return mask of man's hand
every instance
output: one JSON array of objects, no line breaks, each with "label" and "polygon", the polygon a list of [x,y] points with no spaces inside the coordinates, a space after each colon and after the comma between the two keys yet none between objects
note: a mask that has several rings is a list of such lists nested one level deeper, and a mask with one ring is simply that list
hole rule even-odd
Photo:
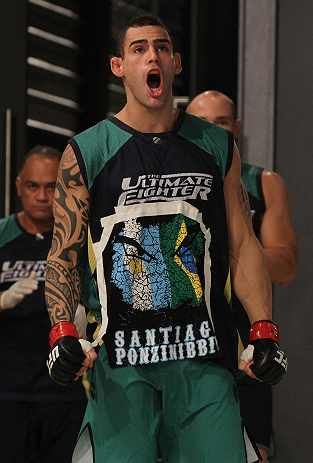
[{"label": "man's hand", "polygon": [[50,376],[54,381],[62,385],[66,385],[82,376],[88,368],[93,366],[94,361],[97,357],[96,353],[89,342],[84,340],[79,340],[79,338],[75,325],[67,321],[61,321],[53,327],[50,333],[50,340],[51,350],[48,357],[47,364]]},{"label": "man's hand", "polygon": [[252,327],[250,333],[250,343],[243,353],[239,365],[239,369],[245,371],[250,376],[271,385],[276,385],[281,381],[287,370],[287,358],[283,351],[279,348],[279,331],[277,325],[270,321],[264,320],[265,321],[256,322]]},{"label": "man's hand", "polygon": [[30,294],[38,288],[37,273],[33,271],[27,279],[20,280],[16,282],[7,290],[2,293],[0,303],[2,310],[8,309],[12,309],[23,300],[25,296]]}]

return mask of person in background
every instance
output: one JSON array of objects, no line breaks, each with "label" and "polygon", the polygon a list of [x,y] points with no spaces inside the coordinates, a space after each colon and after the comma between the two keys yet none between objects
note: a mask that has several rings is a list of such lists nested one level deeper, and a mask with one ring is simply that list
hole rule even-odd
[{"label": "person in background", "polygon": [[0,435],[1,461],[8,463],[70,463],[72,454],[85,410],[87,401],[85,390],[80,380],[65,388],[52,381],[47,371],[46,360],[49,350],[48,336],[51,328],[44,297],[44,285],[46,273],[46,260],[51,244],[54,219],[52,209],[55,188],[61,153],[52,147],[38,145],[28,152],[16,181],[17,192],[21,200],[22,211],[0,220],[0,363],[1,367],[0,380]]},{"label": "person in background", "polygon": [[[247,163],[241,162],[241,177],[248,192],[254,232],[259,239],[264,250],[268,272],[272,283],[288,286],[296,276],[298,264],[298,250],[297,239],[292,225],[289,198],[286,186],[283,180],[277,173]],[[272,431],[272,394],[271,387],[264,383],[253,381],[250,377],[246,376],[237,381],[241,408],[241,415],[257,444],[263,459],[266,463],[268,457]],[[242,121],[236,118],[236,109],[232,100],[224,94],[214,90],[210,90],[197,95],[188,105],[187,112],[230,131],[238,138],[242,128]],[[250,322],[238,298],[234,294],[233,299],[233,309],[237,320],[237,324],[241,339],[246,348],[249,342]]]},{"label": "person in background", "polygon": [[[120,112],[69,140],[61,161],[54,204],[55,222],[52,247],[47,260],[46,299],[52,327],[50,335],[51,348],[48,363],[51,378],[66,385],[92,367],[91,391],[79,439],[73,455],[73,462],[120,463],[157,463],[159,446],[163,463],[238,463],[259,461],[250,441],[247,455],[239,407],[234,385],[234,373],[239,368],[254,377],[276,385],[285,375],[287,359],[278,346],[278,328],[272,321],[270,284],[263,251],[253,232],[247,195],[240,178],[240,158],[232,133],[174,108],[172,86],[174,78],[182,69],[180,54],[174,53],[172,34],[155,15],[134,17],[122,31],[117,42],[117,55],[111,59],[111,70],[115,76],[122,79],[128,101]],[[250,345],[238,364],[238,340],[230,307],[231,279],[253,325]],[[79,299],[91,310],[96,328],[93,339],[80,340],[73,321]],[[96,283],[92,277],[95,265],[91,265],[90,239],[96,263]]]}]

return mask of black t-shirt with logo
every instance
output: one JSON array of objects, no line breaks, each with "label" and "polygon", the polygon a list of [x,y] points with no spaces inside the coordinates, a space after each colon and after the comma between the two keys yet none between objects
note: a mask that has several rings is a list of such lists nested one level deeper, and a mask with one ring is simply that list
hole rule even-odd
[{"label": "black t-shirt with logo", "polygon": [[[97,264],[96,278],[102,313],[93,314],[95,319],[101,318],[102,326],[96,333],[97,339],[104,339],[111,367],[119,367],[196,358],[214,358],[230,368],[237,369],[237,334],[233,321],[230,303],[230,287],[227,225],[223,189],[224,179],[231,165],[233,149],[233,135],[221,128],[188,114],[181,112],[173,131],[163,133],[140,133],[112,116],[68,141],[76,155],[83,178],[90,194],[90,235]],[[88,294],[83,291],[83,300],[88,308]]]},{"label": "black t-shirt with logo", "polygon": [[44,289],[46,273],[46,259],[51,246],[52,232],[47,232],[40,236],[28,233],[20,226],[16,213],[6,218],[0,220],[0,291],[7,290],[11,285],[20,280],[29,277],[32,271],[37,272],[38,289],[31,294],[26,296],[16,307],[2,311],[0,315],[0,398],[6,400],[37,401],[70,401],[86,398],[85,390],[80,380],[67,387],[61,386],[50,379],[46,363],[50,348],[49,343],[49,336],[51,325],[44,298]]}]

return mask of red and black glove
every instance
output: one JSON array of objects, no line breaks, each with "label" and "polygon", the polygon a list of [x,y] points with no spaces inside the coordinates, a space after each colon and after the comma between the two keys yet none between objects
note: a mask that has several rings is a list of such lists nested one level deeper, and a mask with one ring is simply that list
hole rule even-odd
[{"label": "red and black glove", "polygon": [[262,320],[253,324],[250,331],[250,339],[249,344],[253,346],[253,363],[250,368],[257,378],[270,385],[276,385],[281,381],[287,370],[287,358],[283,351],[279,347],[279,329],[277,325],[271,321],[267,320]]},{"label": "red and black glove", "polygon": [[75,325],[67,321],[61,321],[54,326],[51,331],[49,337],[51,349],[48,357],[47,364],[50,377],[56,382],[65,386],[75,379],[77,373],[80,369],[86,357],[83,351]]}]

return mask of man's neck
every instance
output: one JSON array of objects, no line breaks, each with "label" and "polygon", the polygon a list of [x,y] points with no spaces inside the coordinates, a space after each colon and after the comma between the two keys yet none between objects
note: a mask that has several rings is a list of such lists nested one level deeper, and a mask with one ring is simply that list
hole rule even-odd
[{"label": "man's neck", "polygon": [[124,107],[115,117],[134,129],[143,133],[157,133],[168,132],[172,130],[178,118],[179,111],[172,106],[160,109],[153,109],[142,107],[131,106],[127,103]]},{"label": "man's neck", "polygon": [[37,221],[28,216],[25,212],[26,211],[22,211],[18,213],[18,220],[20,224],[26,231],[27,232],[33,234],[41,234],[47,232],[49,232],[53,230],[54,221],[53,219],[46,221]]}]

